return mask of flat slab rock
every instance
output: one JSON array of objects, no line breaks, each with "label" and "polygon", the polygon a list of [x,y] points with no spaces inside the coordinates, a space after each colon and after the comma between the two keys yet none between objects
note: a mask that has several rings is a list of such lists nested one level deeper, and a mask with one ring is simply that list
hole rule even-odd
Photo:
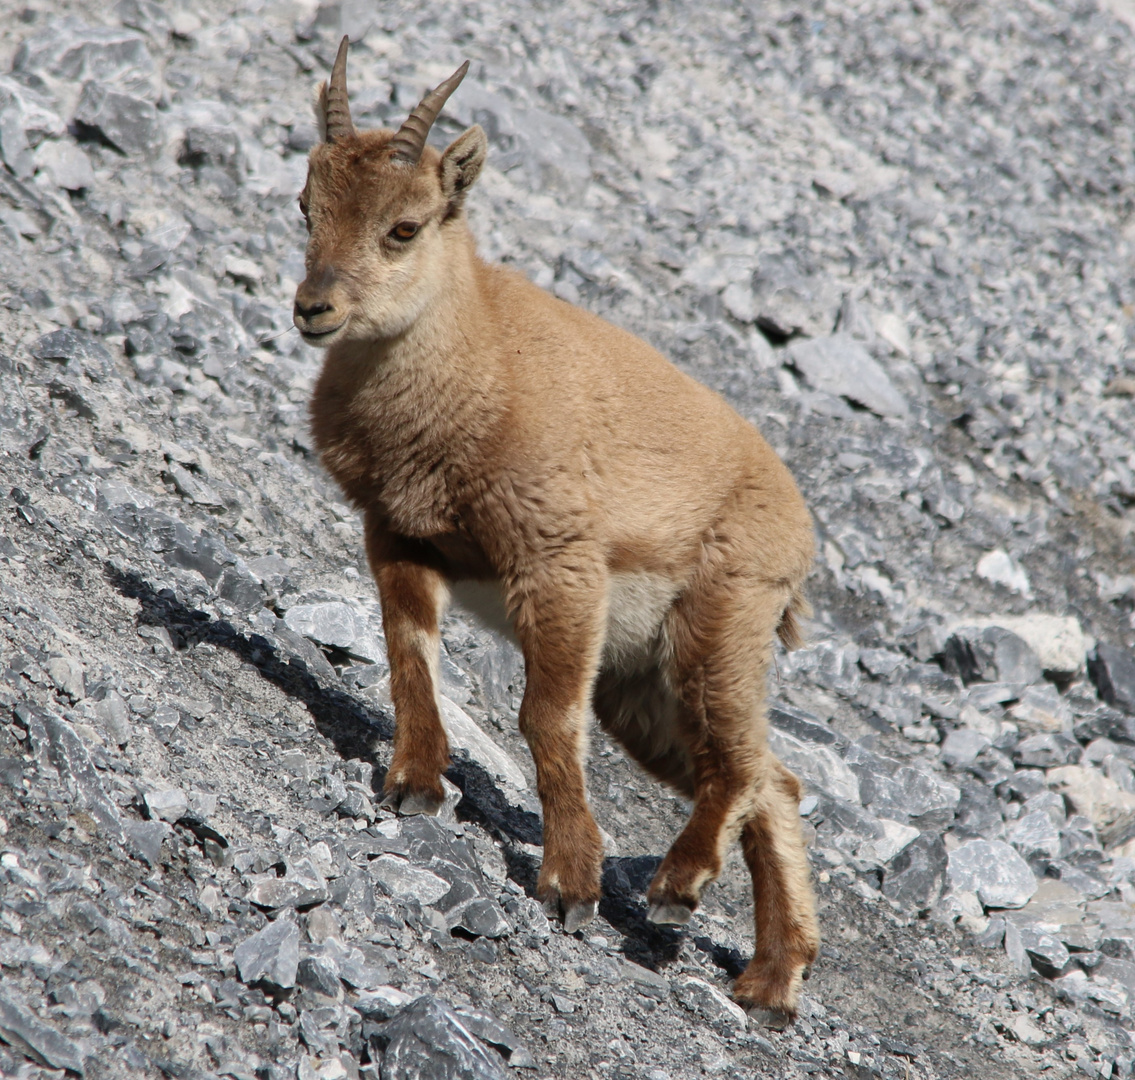
[{"label": "flat slab rock", "polygon": [[975,839],[963,844],[949,854],[947,875],[950,888],[955,892],[974,892],[986,908],[1018,908],[1024,906],[1037,890],[1038,881],[1026,862],[1015,849],[1003,841]]}]

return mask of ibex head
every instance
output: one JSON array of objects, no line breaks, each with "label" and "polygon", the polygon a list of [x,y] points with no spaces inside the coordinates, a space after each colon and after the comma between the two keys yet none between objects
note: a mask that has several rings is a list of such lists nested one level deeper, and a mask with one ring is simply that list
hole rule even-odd
[{"label": "ibex head", "polygon": [[446,279],[447,250],[459,222],[465,195],[482,170],[488,142],[479,124],[468,129],[441,154],[425,144],[428,132],[444,104],[466,74],[468,62],[424,98],[398,130],[356,131],[351,119],[346,86],[347,37],[343,37],[329,82],[321,86],[315,111],[323,140],[311,151],[307,181],[299,200],[309,230],[305,279],[296,292],[293,318],[305,341],[322,347],[344,339],[372,340],[393,337],[407,329],[426,308]]}]

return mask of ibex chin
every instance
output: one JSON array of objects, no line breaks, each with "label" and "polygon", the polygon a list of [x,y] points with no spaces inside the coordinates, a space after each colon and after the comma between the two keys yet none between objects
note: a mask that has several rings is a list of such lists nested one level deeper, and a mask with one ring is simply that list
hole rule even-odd
[{"label": "ibex chin", "polygon": [[527,678],[518,722],[533,754],[544,817],[544,855],[537,895],[570,933],[588,921],[598,909],[603,844],[589,808],[583,770],[589,711],[642,767],[692,801],[692,813],[648,887],[649,918],[658,923],[685,924],[738,834],[753,879],[756,955],[734,986],[740,1003],[793,1014],[804,968],[817,956],[818,931],[798,817],[799,781],[768,751],[764,699],[776,636],[793,647],[813,553],[812,522],[789,472],[761,436],[723,401],[632,335],[544,292],[516,273],[478,259],[463,205],[487,158],[487,135],[474,124],[441,153],[426,144],[429,129],[468,65],[427,95],[398,130],[355,131],[347,104],[345,38],[316,105],[322,140],[312,151],[300,207],[309,227],[305,279],[296,292],[293,320],[306,342],[328,349],[311,405],[314,440],[323,463],[364,517],[367,554],[380,593],[396,717],[393,757],[385,778],[385,802],[404,813],[437,812],[449,750],[438,704],[439,619],[451,595],[491,625],[507,624],[523,652]]}]

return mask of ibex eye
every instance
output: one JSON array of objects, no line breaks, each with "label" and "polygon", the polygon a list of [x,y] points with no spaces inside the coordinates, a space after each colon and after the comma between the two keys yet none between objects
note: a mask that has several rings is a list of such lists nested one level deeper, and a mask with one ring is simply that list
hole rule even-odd
[{"label": "ibex eye", "polygon": [[416,223],[407,221],[398,223],[390,232],[389,236],[394,239],[401,241],[407,241],[413,238],[420,229],[420,225]]}]

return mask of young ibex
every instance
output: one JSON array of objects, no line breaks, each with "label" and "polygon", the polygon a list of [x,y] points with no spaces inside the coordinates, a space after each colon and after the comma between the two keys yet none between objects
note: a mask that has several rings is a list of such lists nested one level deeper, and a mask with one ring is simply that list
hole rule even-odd
[{"label": "young ibex", "polygon": [[811,520],[790,474],[763,438],[725,403],[637,338],[478,258],[462,206],[487,157],[487,135],[475,124],[441,153],[426,145],[427,132],[468,65],[425,97],[399,130],[355,131],[347,104],[346,37],[316,106],[323,140],[313,149],[300,205],[309,229],[305,278],[295,297],[294,321],[306,342],[329,349],[312,400],[313,435],[323,463],[364,517],[367,552],[381,598],[396,716],[393,758],[384,783],[387,802],[405,813],[437,811],[449,749],[438,706],[439,619],[451,594],[492,624],[491,599],[523,649],[527,680],[518,723],[533,753],[544,816],[544,854],[537,894],[571,932],[592,918],[600,896],[601,838],[588,807],[583,769],[589,705],[602,725],[643,767],[693,802],[692,814],[648,888],[649,917],[657,923],[686,923],[738,834],[752,878],[756,912],[756,955],[734,987],[739,1002],[793,1013],[803,970],[817,954],[818,932],[798,818],[799,782],[767,749],[764,701],[775,636],[794,646],[813,549]]}]

